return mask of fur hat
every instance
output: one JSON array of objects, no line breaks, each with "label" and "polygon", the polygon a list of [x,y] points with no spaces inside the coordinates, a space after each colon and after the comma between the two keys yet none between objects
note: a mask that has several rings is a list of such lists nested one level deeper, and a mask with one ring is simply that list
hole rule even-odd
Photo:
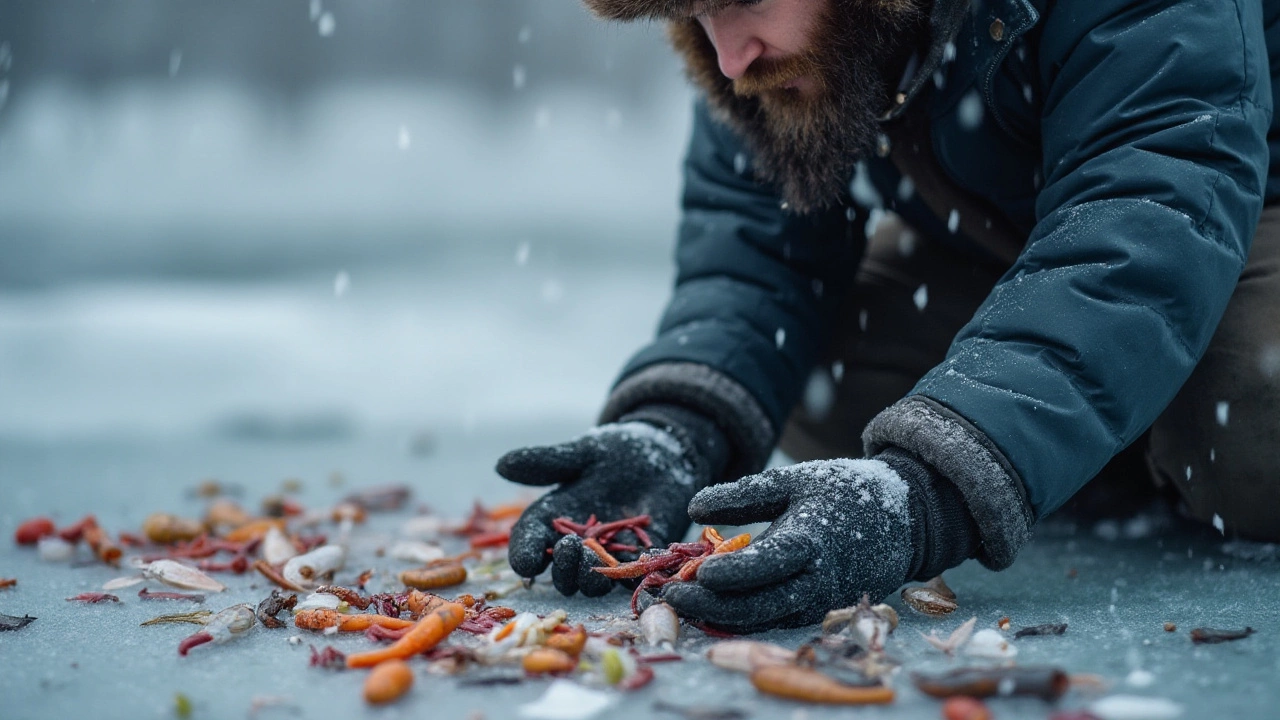
[{"label": "fur hat", "polygon": [[[585,4],[594,14],[603,19],[626,21],[633,21],[639,19],[673,19],[688,18],[699,12],[713,12],[720,8],[735,4],[741,0],[583,0]],[[913,0],[854,0],[870,4],[875,8],[893,15],[898,15],[916,4]]]}]

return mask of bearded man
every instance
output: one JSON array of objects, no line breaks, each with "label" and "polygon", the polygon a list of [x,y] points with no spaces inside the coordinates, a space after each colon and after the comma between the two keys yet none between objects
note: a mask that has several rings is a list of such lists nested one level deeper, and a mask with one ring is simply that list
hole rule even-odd
[{"label": "bearded man", "polygon": [[[1177,489],[1191,516],[1245,537],[1280,540],[1280,214],[1280,129],[1272,121],[1273,82],[1280,71],[1280,0],[585,0],[598,15],[615,20],[662,19],[700,92],[685,171],[676,286],[655,340],[633,357],[612,389],[596,429],[564,445],[518,449],[500,459],[497,471],[517,483],[559,486],[533,503],[513,530],[508,559],[517,573],[532,578],[550,565],[559,591],[596,596],[611,590],[596,554],[550,527],[553,517],[612,519],[648,513],[655,545],[682,539],[691,523],[773,523],[747,550],[708,559],[691,582],[669,583],[661,596],[681,613],[736,632],[812,623],[868,593],[875,602],[911,579],[929,579],[971,557],[996,570],[1010,565],[1038,522],[1086,486],[1131,481]],[[807,384],[826,377],[831,403],[800,402]],[[760,471],[776,444],[801,463]]]}]

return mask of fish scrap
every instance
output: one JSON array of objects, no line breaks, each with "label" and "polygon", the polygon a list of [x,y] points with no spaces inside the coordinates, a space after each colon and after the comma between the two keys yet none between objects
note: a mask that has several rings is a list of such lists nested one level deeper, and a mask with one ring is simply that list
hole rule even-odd
[{"label": "fish scrap", "polygon": [[211,610],[204,609],[197,611],[164,615],[156,617],[141,623],[140,626],[146,626],[166,624],[178,624],[183,623],[188,624],[205,625],[214,614]]},{"label": "fish scrap", "polygon": [[1047,623],[1047,624],[1025,627],[1015,632],[1014,639],[1021,639],[1025,637],[1040,636],[1049,636],[1053,635],[1058,636],[1065,634],[1068,626],[1066,623]]},{"label": "fish scrap", "polygon": [[962,668],[936,675],[912,673],[911,680],[920,691],[935,698],[947,698],[955,696],[965,696],[979,699],[1000,696],[1033,696],[1052,702],[1061,697],[1069,688],[1071,684],[1069,676],[1059,668],[1046,667],[1016,666],[1012,667],[978,668]]},{"label": "fish scrap", "polygon": [[205,629],[186,638],[179,644],[178,651],[181,656],[186,656],[192,648],[209,643],[223,643],[242,636],[251,630],[256,620],[254,611],[248,604],[239,604],[227,608],[210,618],[205,625]]},{"label": "fish scrap", "polygon": [[282,595],[277,589],[272,589],[271,594],[260,602],[256,609],[255,614],[259,622],[268,629],[277,629],[286,627],[286,624],[278,619],[277,615],[281,612],[289,610],[297,605],[297,594]]},{"label": "fish scrap", "polygon": [[27,615],[21,617],[11,616],[4,614],[0,614],[0,631],[16,631],[25,627],[38,618]]},{"label": "fish scrap", "polygon": [[1227,630],[1208,628],[1196,628],[1190,631],[1190,638],[1194,644],[1216,644],[1243,639],[1256,632],[1253,628],[1247,627],[1242,630]]},{"label": "fish scrap", "polygon": [[103,602],[112,602],[119,603],[121,602],[118,596],[100,592],[87,592],[66,598],[66,601],[80,602],[90,604],[95,604]]},{"label": "fish scrap", "polygon": [[197,603],[202,603],[206,600],[206,595],[191,593],[193,594],[164,591],[151,592],[144,586],[138,593],[138,597],[143,600],[180,600],[189,601]]},{"label": "fish scrap", "polygon": [[933,630],[929,636],[920,633],[921,637],[932,646],[947,655],[952,655],[969,640],[973,633],[977,620],[976,616],[964,623],[951,633],[946,640],[939,638]]},{"label": "fish scrap", "polygon": [[822,622],[823,635],[832,635],[847,631],[863,648],[874,651],[883,650],[886,639],[898,627],[899,619],[897,613],[892,607],[885,604],[871,605],[868,595],[864,594],[859,604],[851,607],[829,611]]},{"label": "fish scrap", "polygon": [[689,581],[695,579],[697,569],[709,556],[737,551],[749,544],[751,538],[748,533],[724,540],[714,528],[705,527],[699,541],[691,543],[671,543],[666,550],[652,550],[641,554],[637,560],[610,567],[597,567],[593,570],[613,580],[642,578],[632,594],[631,608],[634,615],[638,617],[640,613],[638,605],[641,594],[675,581]]}]

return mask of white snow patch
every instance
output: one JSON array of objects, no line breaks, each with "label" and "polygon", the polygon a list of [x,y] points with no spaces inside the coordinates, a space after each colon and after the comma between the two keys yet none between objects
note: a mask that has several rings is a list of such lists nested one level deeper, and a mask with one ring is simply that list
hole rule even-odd
[{"label": "white snow patch", "polygon": [[1125,695],[1115,695],[1092,702],[1088,710],[1103,720],[1171,720],[1183,715],[1183,707],[1179,704],[1164,698],[1159,698]]},{"label": "white snow patch", "polygon": [[1155,680],[1154,674],[1148,671],[1139,668],[1134,670],[1127,676],[1125,681],[1127,685],[1137,688],[1144,688],[1149,687],[1154,684]]}]

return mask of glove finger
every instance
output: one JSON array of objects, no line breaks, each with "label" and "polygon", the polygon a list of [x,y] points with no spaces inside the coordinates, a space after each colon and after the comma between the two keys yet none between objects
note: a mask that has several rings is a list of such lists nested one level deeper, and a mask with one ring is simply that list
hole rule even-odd
[{"label": "glove finger", "polygon": [[511,481],[526,485],[541,486],[568,483],[577,479],[591,459],[591,455],[579,440],[555,445],[526,447],[510,451],[499,459],[495,468],[498,474]]},{"label": "glove finger", "polygon": [[575,535],[568,535],[563,537],[555,544],[552,565],[552,578],[555,588],[564,595],[571,596],[579,590],[578,581],[583,553],[582,539]]},{"label": "glove finger", "polygon": [[509,564],[518,575],[531,579],[542,573],[551,561],[551,555],[547,554],[548,549],[554,546],[560,536],[550,525],[543,514],[534,507],[527,509],[511,530],[508,551]]},{"label": "glove finger", "polygon": [[681,614],[721,627],[756,628],[762,629],[776,626],[797,612],[797,606],[803,603],[812,603],[817,600],[812,581],[803,576],[768,588],[745,593],[718,593],[707,588],[699,582],[679,582],[667,584],[661,597]]},{"label": "glove finger", "polygon": [[742,525],[757,522],[772,521],[788,507],[792,492],[792,484],[783,467],[759,474],[742,478],[734,482],[716,485],[703,489],[694,496],[688,507],[688,513],[694,521],[704,524]]},{"label": "glove finger", "polygon": [[579,573],[577,581],[579,591],[586,597],[600,597],[609,593],[612,589],[613,581],[593,569],[606,565],[596,554],[584,548],[581,553],[582,557],[579,567]]},{"label": "glove finger", "polygon": [[700,567],[697,573],[698,583],[714,592],[745,591],[776,584],[802,571],[809,566],[816,554],[812,540],[793,531],[784,531],[771,534],[739,551],[710,557]]}]

